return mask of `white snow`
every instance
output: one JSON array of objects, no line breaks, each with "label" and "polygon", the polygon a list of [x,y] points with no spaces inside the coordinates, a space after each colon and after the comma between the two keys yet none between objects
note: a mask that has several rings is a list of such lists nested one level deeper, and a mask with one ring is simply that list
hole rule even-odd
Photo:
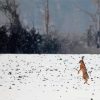
[{"label": "white snow", "polygon": [[80,55],[54,55],[23,55],[5,55],[1,54],[0,57],[0,100],[91,100],[92,97],[93,99],[94,100],[100,100],[100,55],[96,55],[94,54],[90,55],[90,54],[85,55],[84,54],[85,58],[84,60],[88,71],[89,77],[89,82],[87,82],[91,85],[84,84],[84,80],[82,78],[82,73],[78,74],[77,71],[79,68],[79,61],[83,55],[80,54]]}]

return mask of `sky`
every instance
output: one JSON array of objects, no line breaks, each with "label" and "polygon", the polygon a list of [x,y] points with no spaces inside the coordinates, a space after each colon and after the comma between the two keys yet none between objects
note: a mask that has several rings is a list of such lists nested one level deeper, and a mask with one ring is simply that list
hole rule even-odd
[{"label": "sky", "polygon": [[[78,10],[77,5],[83,9],[88,10],[86,11],[93,12],[94,14],[95,10],[95,6],[92,1],[94,0],[49,0],[50,16],[50,25],[51,29],[53,27],[57,30],[61,32],[70,33],[70,32],[75,33],[82,33],[86,31],[88,27],[91,23],[91,18],[83,12],[79,11],[79,8]],[[45,0],[19,0],[19,10],[22,22],[26,25],[31,26],[33,25],[40,30],[44,32],[44,4]]]}]

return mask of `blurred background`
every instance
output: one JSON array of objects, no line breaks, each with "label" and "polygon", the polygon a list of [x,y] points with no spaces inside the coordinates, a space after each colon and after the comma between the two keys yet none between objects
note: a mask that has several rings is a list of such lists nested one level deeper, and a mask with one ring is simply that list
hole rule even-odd
[{"label": "blurred background", "polygon": [[52,54],[50,53],[56,54],[60,54],[58,53],[64,54],[69,53],[74,54],[79,53],[77,54],[84,53],[100,53],[100,4],[100,0],[76,0],[78,1],[72,0],[20,0],[0,0],[0,48],[0,53],[47,53]]}]

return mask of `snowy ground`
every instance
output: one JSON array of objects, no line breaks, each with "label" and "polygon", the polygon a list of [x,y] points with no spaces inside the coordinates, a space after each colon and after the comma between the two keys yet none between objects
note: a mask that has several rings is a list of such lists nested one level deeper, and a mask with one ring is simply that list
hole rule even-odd
[{"label": "snowy ground", "polygon": [[4,54],[0,55],[0,100],[92,100],[91,97],[94,100],[100,100],[100,55],[84,55],[85,57],[84,61],[85,61],[89,75],[89,84],[91,85],[84,84],[84,82],[82,79],[82,74],[77,74],[77,70],[75,69],[79,69],[79,63],[78,63],[81,58],[82,55],[2,55]]}]

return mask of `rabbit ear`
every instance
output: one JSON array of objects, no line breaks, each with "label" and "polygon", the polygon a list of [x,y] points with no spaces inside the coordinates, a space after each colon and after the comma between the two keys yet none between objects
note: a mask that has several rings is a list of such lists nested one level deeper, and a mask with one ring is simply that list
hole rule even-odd
[{"label": "rabbit ear", "polygon": [[84,56],[82,56],[82,59],[84,59]]}]

